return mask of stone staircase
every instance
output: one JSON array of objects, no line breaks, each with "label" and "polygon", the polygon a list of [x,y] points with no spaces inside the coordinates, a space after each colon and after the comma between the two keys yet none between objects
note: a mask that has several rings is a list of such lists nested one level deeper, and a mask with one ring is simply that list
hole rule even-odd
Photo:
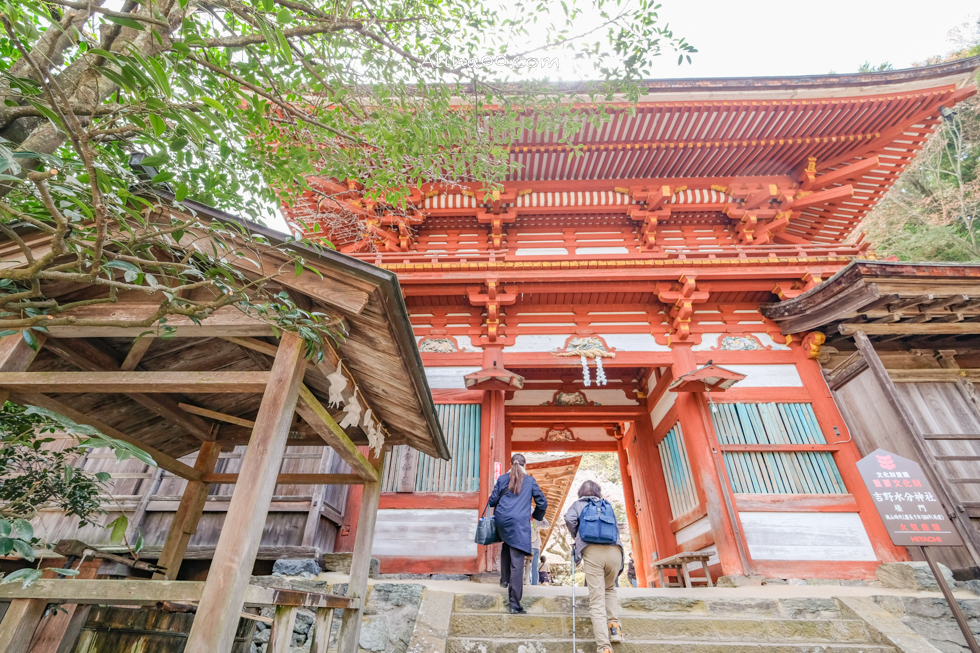
[{"label": "stone staircase", "polygon": [[[773,599],[703,599],[640,596],[620,598],[626,641],[612,646],[616,653],[896,653],[896,649],[839,601],[826,598]],[[457,594],[454,601],[445,653],[572,653],[571,597],[562,596],[524,596],[525,615],[509,615],[504,596],[483,594]],[[576,653],[595,653],[586,598],[579,595],[576,599]]]}]

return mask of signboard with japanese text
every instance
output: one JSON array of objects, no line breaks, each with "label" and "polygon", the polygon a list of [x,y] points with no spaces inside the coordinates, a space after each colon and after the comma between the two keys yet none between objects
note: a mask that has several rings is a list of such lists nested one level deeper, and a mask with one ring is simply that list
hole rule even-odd
[{"label": "signboard with japanese text", "polygon": [[857,468],[862,477],[893,543],[902,546],[958,546],[964,543],[948,517],[946,510],[935,494],[918,463],[880,449],[857,462]]}]

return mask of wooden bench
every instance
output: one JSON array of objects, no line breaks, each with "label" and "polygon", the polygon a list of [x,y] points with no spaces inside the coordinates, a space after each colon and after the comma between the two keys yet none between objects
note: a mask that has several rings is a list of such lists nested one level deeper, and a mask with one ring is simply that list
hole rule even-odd
[{"label": "wooden bench", "polygon": [[[708,587],[714,587],[708,569],[709,553],[685,552],[656,561],[653,566],[657,571],[661,587],[694,587],[694,583],[704,583]],[[704,578],[698,577],[691,577],[687,568],[687,564],[699,562],[702,566],[705,574]],[[675,570],[677,575],[677,583],[671,583],[665,578],[664,570]]]}]

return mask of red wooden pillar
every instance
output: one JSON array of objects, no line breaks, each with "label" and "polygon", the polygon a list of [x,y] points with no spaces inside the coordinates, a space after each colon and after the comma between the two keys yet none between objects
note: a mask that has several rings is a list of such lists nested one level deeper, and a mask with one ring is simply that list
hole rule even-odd
[{"label": "red wooden pillar", "polygon": [[[335,539],[334,552],[353,552],[355,537],[363,492],[363,485],[349,485],[347,493],[342,521]],[[371,456],[369,447],[357,447],[366,458]]]},{"label": "red wooden pillar", "polygon": [[652,586],[657,576],[653,568],[653,562],[657,559],[665,558],[676,553],[676,540],[670,524],[672,517],[664,472],[655,440],[653,426],[649,418],[642,418],[633,423],[637,433],[629,450],[630,457],[635,455],[636,465],[640,472],[635,478],[640,491],[636,495],[638,507],[637,517],[643,540],[643,558],[638,560],[634,555],[638,569],[642,566],[647,580],[647,587]]},{"label": "red wooden pillar", "polygon": [[[704,497],[707,514],[717,548],[723,575],[743,575],[747,573],[739,547],[735,526],[730,515],[727,501],[732,501],[728,488],[722,485],[717,466],[712,454],[718,447],[705,399],[701,393],[678,392],[675,404],[693,474],[699,480]],[[689,343],[672,344],[673,374],[674,379],[697,368],[694,353]]]},{"label": "red wooden pillar", "polygon": [[[481,464],[481,511],[493,487],[498,469],[501,475],[509,470],[509,445],[506,434],[505,395],[504,391],[492,390],[485,392],[482,409],[485,429],[481,435],[481,443],[485,443],[486,449],[481,448],[481,454],[486,452],[486,465]],[[480,568],[490,571],[496,571],[499,558],[499,544],[484,548],[486,552]],[[484,350],[483,359],[484,367],[502,366],[502,353],[500,348],[489,348]]]},{"label": "red wooden pillar", "polygon": [[[861,455],[849,432],[823,376],[818,362],[808,358],[801,346],[794,342],[792,348],[798,372],[810,396],[813,410],[825,439],[829,443],[841,442],[840,449],[835,453],[834,458],[846,489],[855,499],[862,522],[877,556],[883,562],[906,561],[910,559],[905,548],[893,545],[886,529],[878,514],[873,501],[856,467]],[[840,432],[840,437],[834,430],[835,425]]]},{"label": "red wooden pillar", "polygon": [[[633,553],[638,585],[646,588],[647,577],[646,570],[641,561],[646,556],[643,544],[644,539],[640,531],[637,516],[632,472],[626,447],[625,439],[617,441],[620,468],[626,506],[627,519],[630,532],[631,549]],[[633,435],[635,428],[634,424],[630,429],[628,435]]]}]

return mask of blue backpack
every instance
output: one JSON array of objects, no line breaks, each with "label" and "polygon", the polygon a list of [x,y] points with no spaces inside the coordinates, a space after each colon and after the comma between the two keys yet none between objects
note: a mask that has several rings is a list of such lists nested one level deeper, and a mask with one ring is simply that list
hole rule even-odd
[{"label": "blue backpack", "polygon": [[618,543],[619,532],[616,518],[611,505],[607,500],[594,497],[590,497],[580,513],[578,534],[585,543],[609,545]]}]

